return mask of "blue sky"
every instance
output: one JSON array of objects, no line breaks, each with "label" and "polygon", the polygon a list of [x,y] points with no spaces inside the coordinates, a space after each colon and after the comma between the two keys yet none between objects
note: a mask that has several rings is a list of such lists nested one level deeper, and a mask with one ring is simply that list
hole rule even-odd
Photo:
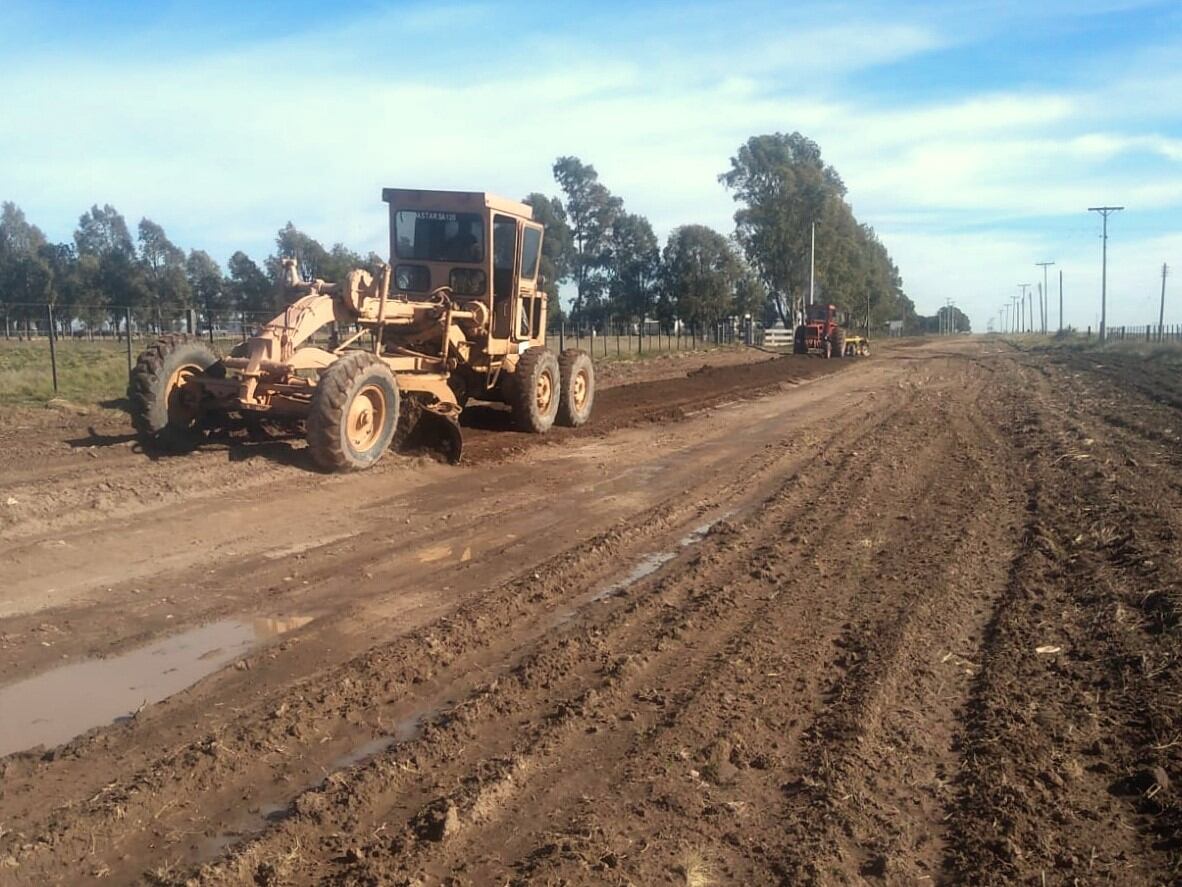
[{"label": "blue sky", "polygon": [[[79,214],[93,202],[111,202],[134,223],[145,214],[161,223],[179,245],[204,248],[221,260],[240,247],[260,259],[271,251],[274,232],[289,219],[325,242],[386,251],[383,185],[491,190],[511,196],[556,190],[549,171],[554,157],[573,153],[596,165],[604,182],[664,235],[677,224],[697,222],[730,232],[734,204],[715,179],[739,144],[753,133],[798,130],[815,139],[845,179],[858,218],[873,224],[900,266],[906,290],[924,314],[953,297],[981,329],[1021,283],[1042,279],[1033,262],[1053,259],[1064,272],[1068,324],[1095,325],[1099,308],[1099,221],[1085,207],[1107,202],[1129,207],[1110,221],[1110,324],[1155,321],[1161,264],[1182,267],[1182,3],[1126,0],[968,3],[522,3],[242,2],[166,3],[0,0],[0,199],[14,199],[52,238],[68,239]],[[1167,309],[1167,322],[1182,323],[1181,289]]]}]

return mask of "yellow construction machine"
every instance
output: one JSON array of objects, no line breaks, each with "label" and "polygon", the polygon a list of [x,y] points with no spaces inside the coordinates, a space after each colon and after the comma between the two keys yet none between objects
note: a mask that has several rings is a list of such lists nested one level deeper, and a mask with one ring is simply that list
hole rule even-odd
[{"label": "yellow construction machine", "polygon": [[302,280],[295,259],[285,259],[282,286],[288,307],[225,357],[191,335],[166,335],[141,354],[128,383],[134,426],[147,441],[168,447],[188,445],[209,423],[266,418],[303,424],[312,458],[325,470],[361,469],[375,464],[394,440],[427,429],[453,462],[459,460],[463,444],[457,419],[469,398],[507,403],[519,430],[543,434],[555,423],[575,427],[588,421],[594,400],[595,376],[591,357],[578,349],[556,354],[546,346],[547,296],[539,269],[544,232],[528,205],[485,193],[384,189],[390,220],[390,261],[373,272],[357,269],[340,281]]}]

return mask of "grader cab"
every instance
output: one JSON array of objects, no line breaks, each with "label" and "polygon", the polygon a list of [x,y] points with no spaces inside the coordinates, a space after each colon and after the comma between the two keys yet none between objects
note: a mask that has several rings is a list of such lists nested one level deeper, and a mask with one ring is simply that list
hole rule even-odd
[{"label": "grader cab", "polygon": [[[357,268],[340,281],[302,280],[294,259],[285,260],[282,287],[288,306],[224,358],[203,342],[181,335],[164,336],[141,355],[128,383],[133,422],[142,436],[165,446],[185,444],[208,423],[264,417],[303,423],[312,458],[326,470],[363,469],[377,462],[394,440],[426,427],[454,462],[463,450],[458,418],[469,399],[508,403],[519,430],[544,434],[555,422],[575,427],[588,421],[594,400],[594,367],[587,353],[573,349],[556,356],[546,345],[547,296],[539,269],[544,232],[528,205],[485,193],[384,189],[390,217],[390,261],[374,273]],[[312,341],[327,328],[329,334],[321,345]]]}]

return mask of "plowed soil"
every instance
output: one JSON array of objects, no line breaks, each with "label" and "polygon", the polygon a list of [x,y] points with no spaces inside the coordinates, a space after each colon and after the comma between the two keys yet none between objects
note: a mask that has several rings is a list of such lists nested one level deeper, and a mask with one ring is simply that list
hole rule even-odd
[{"label": "plowed soil", "polygon": [[[153,459],[138,450],[115,413],[11,412],[0,437],[0,883],[311,884],[1167,884],[1182,881],[1182,558],[1182,389],[1169,367],[1114,354],[1017,352],[996,341],[968,340],[883,350],[870,360],[683,358],[608,373],[590,427],[540,438],[513,433],[494,407],[469,410],[464,464],[449,467],[426,455],[392,456],[367,474],[331,477],[312,472],[298,440],[215,439],[187,456]],[[75,690],[68,712],[43,703]]]}]

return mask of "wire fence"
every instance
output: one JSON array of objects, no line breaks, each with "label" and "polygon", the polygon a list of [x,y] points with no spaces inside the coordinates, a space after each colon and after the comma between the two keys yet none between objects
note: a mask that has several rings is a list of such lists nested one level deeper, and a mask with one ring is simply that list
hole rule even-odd
[{"label": "wire fence", "polygon": [[[188,313],[177,321],[165,324],[142,321],[129,310],[109,315],[100,323],[88,325],[59,313],[50,305],[19,305],[19,314],[5,314],[0,342],[0,400],[41,400],[58,395],[69,399],[117,401],[124,393],[127,377],[140,353],[163,333],[180,332],[201,337],[223,355],[255,334],[258,328],[275,317],[274,313],[226,312]],[[662,354],[761,341],[761,330],[755,325],[728,321],[707,324],[665,323],[570,323],[560,319],[547,331],[546,343],[554,352],[579,347],[599,359],[634,359]],[[309,343],[327,345],[329,330],[324,328]]]},{"label": "wire fence", "polygon": [[[1109,342],[1178,343],[1182,342],[1182,324],[1147,324],[1137,325],[1107,326],[1105,330],[1105,340]],[[1055,333],[1043,334],[1037,331],[994,330],[993,332],[1003,335],[1013,335],[1081,338],[1087,340],[1099,339],[1097,332],[1090,325],[1082,331],[1068,328]]]}]

